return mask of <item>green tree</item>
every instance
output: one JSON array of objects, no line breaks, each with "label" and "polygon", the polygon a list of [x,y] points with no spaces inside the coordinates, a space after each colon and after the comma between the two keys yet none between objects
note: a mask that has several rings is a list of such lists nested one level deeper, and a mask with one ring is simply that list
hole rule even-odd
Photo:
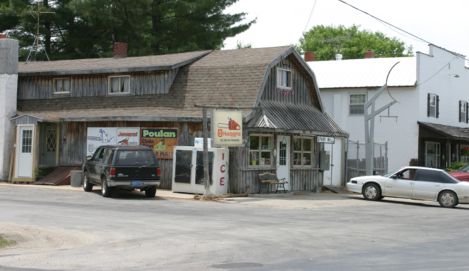
[{"label": "green tree", "polygon": [[301,51],[313,51],[317,60],[330,60],[335,59],[335,55],[338,53],[342,54],[344,59],[356,59],[364,57],[364,53],[369,50],[373,50],[376,57],[393,57],[408,56],[412,55],[412,47],[405,47],[404,43],[394,38],[386,37],[383,33],[379,32],[360,31],[356,25],[348,28],[344,26],[340,26],[336,27],[319,25],[314,27],[303,35],[297,47]]},{"label": "green tree", "polygon": [[17,0],[0,0],[0,32],[7,32],[10,36],[19,39],[21,48],[21,58],[24,59],[33,42],[36,31],[37,18],[34,14],[34,10],[39,10],[46,13],[41,14],[39,28],[41,44],[41,48],[47,52],[51,59],[65,59],[95,57],[103,57],[112,55],[112,44],[117,41],[129,43],[129,55],[135,56],[140,55],[173,53],[196,50],[220,49],[225,39],[247,30],[256,20],[242,23],[246,13],[227,14],[222,11],[239,0],[80,0],[43,0],[39,1]]}]

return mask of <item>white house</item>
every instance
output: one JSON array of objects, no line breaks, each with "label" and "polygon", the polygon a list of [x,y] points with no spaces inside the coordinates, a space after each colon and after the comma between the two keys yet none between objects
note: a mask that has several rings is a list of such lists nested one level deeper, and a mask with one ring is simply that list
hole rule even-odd
[{"label": "white house", "polygon": [[[387,83],[389,91],[383,93],[376,101],[376,109],[394,100],[398,102],[375,118],[375,133],[374,142],[379,143],[387,142],[388,156],[388,169],[393,170],[408,165],[413,158],[418,165],[442,168],[449,166],[452,162],[469,160],[469,135],[468,112],[469,90],[469,72],[466,66],[464,56],[430,44],[428,54],[417,52],[415,57],[385,58],[370,58],[350,60],[322,61],[313,61],[308,63],[317,76],[318,83],[326,110],[341,127],[349,133],[349,140],[365,142],[364,114],[363,104],[371,98],[386,81],[386,77],[392,66],[399,62],[391,72]],[[341,149],[346,149],[339,140],[333,148],[332,157],[334,166],[332,175],[337,177],[330,180],[332,185],[344,185],[345,157]]]}]

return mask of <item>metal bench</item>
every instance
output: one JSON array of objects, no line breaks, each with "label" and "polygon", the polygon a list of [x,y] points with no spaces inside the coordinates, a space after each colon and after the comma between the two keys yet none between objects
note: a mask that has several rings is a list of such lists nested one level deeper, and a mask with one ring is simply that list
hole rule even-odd
[{"label": "metal bench", "polygon": [[259,193],[263,192],[262,191],[263,186],[264,187],[266,188],[266,193],[269,193],[275,191],[275,193],[280,192],[278,191],[287,192],[285,188],[285,184],[288,183],[285,178],[279,179],[278,178],[275,173],[266,172],[264,173],[260,173],[257,175],[259,183]]}]

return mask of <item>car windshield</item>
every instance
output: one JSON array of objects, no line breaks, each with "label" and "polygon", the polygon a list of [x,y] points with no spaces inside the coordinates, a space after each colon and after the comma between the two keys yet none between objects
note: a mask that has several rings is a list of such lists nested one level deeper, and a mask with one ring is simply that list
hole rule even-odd
[{"label": "car windshield", "polygon": [[465,172],[469,172],[469,164],[459,169],[458,171]]},{"label": "car windshield", "polygon": [[117,156],[115,161],[115,165],[118,166],[156,166],[157,162],[154,153],[150,150],[120,150],[117,152]]}]

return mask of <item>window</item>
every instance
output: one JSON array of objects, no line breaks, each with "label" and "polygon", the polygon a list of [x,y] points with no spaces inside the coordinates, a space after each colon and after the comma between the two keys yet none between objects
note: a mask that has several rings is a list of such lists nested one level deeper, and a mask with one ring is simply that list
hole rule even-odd
[{"label": "window", "polygon": [[427,99],[427,116],[430,117],[438,118],[439,116],[439,96],[435,94],[429,93],[428,92]]},{"label": "window", "polygon": [[129,93],[130,91],[130,76],[113,76],[109,77],[109,93],[112,94],[116,94]]},{"label": "window", "polygon": [[406,169],[396,174],[397,178],[405,180],[413,180],[415,179],[415,175],[416,169]]},{"label": "window", "polygon": [[272,166],[273,148],[273,135],[251,135],[249,138],[249,166]]},{"label": "window", "polygon": [[350,97],[350,107],[349,111],[350,115],[363,115],[364,113],[364,107],[366,100],[366,94],[351,94]]},{"label": "window", "polygon": [[313,144],[313,139],[311,138],[295,137],[293,140],[293,165],[298,166],[312,166],[313,164],[312,160],[313,158],[313,153],[314,149]]},{"label": "window", "polygon": [[468,102],[466,101],[460,100],[459,103],[459,122],[468,123]]},{"label": "window", "polygon": [[31,153],[32,151],[32,130],[23,130],[22,133],[22,143],[21,148],[22,146],[21,152],[24,153]]},{"label": "window", "polygon": [[432,142],[429,141],[425,142],[425,166],[428,167],[433,167],[437,168],[440,167],[440,143],[438,142]]},{"label": "window", "polygon": [[277,68],[277,87],[280,88],[287,89],[291,89],[292,87],[292,82],[291,71],[287,69]]},{"label": "window", "polygon": [[69,78],[55,78],[54,81],[54,94],[66,94],[70,93],[71,89],[71,79]]}]

